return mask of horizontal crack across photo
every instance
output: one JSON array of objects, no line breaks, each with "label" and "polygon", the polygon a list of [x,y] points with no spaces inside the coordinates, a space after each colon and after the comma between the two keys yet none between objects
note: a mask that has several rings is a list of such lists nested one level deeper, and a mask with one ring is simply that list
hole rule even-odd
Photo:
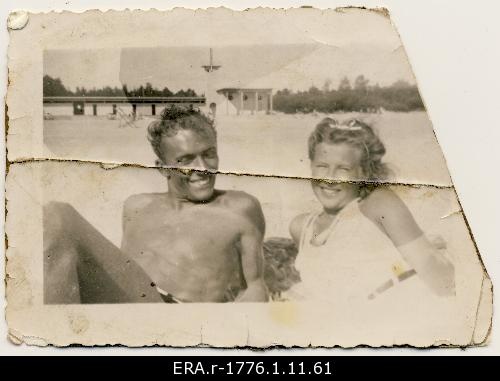
[{"label": "horizontal crack across photo", "polygon": [[8,161],[8,165],[17,164],[48,163],[64,163],[82,165],[88,164],[93,165],[98,165],[105,170],[111,170],[119,168],[130,168],[164,170],[175,171],[183,175],[188,176],[195,172],[206,175],[241,176],[250,177],[269,178],[314,181],[331,184],[341,184],[346,183],[371,186],[375,187],[380,186],[406,186],[418,188],[421,187],[428,187],[438,189],[453,189],[454,185],[450,182],[450,185],[436,184],[432,184],[416,182],[395,181],[372,179],[343,179],[339,178],[335,179],[303,176],[284,175],[260,173],[254,173],[231,171],[216,170],[192,168],[180,166],[154,165],[147,165],[136,163],[121,163],[105,162],[90,160],[53,158],[24,158]]},{"label": "horizontal crack across photo", "polygon": [[118,163],[90,160],[72,159],[50,158],[23,158],[10,161],[7,161],[7,165],[18,164],[45,163],[65,163],[98,165],[105,170],[111,170],[122,167],[131,168],[165,170],[177,171],[187,176],[194,172],[213,175],[234,176],[246,176],[283,179],[315,181],[333,184],[360,184],[377,186],[381,185],[394,186],[427,187],[442,189],[450,189],[454,188],[454,184],[445,185],[414,182],[395,181],[371,179],[335,179],[304,176],[282,175],[273,174],[240,172],[192,168],[179,166],[155,165],[148,165],[136,163]]}]

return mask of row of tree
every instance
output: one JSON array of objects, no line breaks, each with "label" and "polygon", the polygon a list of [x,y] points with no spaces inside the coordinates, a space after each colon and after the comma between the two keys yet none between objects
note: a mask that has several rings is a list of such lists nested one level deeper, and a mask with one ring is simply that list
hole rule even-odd
[{"label": "row of tree", "polygon": [[[308,113],[313,111],[328,113],[339,111],[348,111],[375,112],[383,108],[390,111],[404,111],[423,110],[424,106],[416,86],[403,81],[398,81],[389,86],[370,85],[368,79],[361,75],[355,79],[353,86],[346,77],[342,79],[337,89],[331,89],[331,81],[327,79],[321,89],[313,86],[309,90],[294,92],[287,89],[281,90],[276,93],[273,100],[275,110],[287,113]],[[43,96],[92,96],[165,97],[175,96],[182,97],[197,96],[196,92],[190,89],[173,92],[166,87],[159,89],[153,87],[151,83],[131,89],[124,85],[120,88],[107,86],[99,89],[94,88],[76,87],[75,91],[68,90],[59,78],[55,78],[45,75],[43,79]]]},{"label": "row of tree", "polygon": [[377,84],[372,86],[364,76],[359,75],[352,86],[347,77],[342,79],[337,89],[331,89],[331,81],[327,80],[321,89],[313,86],[306,91],[293,92],[287,89],[281,90],[276,93],[273,100],[275,110],[287,113],[299,113],[319,112],[330,113],[340,111],[377,112],[383,108],[390,111],[406,111],[423,110],[424,106],[416,86],[403,81],[398,81],[390,86],[381,87]]},{"label": "row of tree", "polygon": [[136,88],[130,89],[124,84],[122,88],[106,86],[98,89],[97,88],[87,89],[84,87],[76,87],[75,91],[68,90],[59,78],[53,78],[46,74],[43,78],[43,96],[118,96],[135,97],[139,96],[146,97],[168,97],[172,96],[185,97],[198,96],[194,90],[190,89],[173,92],[166,87],[161,90],[153,87],[151,83],[147,83]]}]

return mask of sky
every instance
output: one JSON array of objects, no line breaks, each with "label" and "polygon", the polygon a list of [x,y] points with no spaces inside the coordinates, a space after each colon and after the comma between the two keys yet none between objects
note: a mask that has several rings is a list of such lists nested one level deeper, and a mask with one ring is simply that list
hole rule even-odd
[{"label": "sky", "polygon": [[[215,64],[222,65],[221,69],[211,74],[212,83],[216,88],[229,87],[270,87],[276,89],[305,90],[312,86],[322,87],[327,79],[336,87],[345,75],[352,81],[361,74],[370,79],[372,84],[388,85],[398,80],[416,83],[396,31],[388,19],[374,12],[348,12],[323,18],[321,14],[317,16],[317,23],[301,24],[304,18],[292,11],[272,18],[267,14],[238,14],[216,20],[201,13],[196,22],[197,28],[193,29],[193,15],[186,15],[190,20],[184,20],[179,16],[176,24],[163,29],[151,38],[152,46],[115,48],[84,50],[49,50],[44,52],[44,73],[56,78],[60,78],[65,86],[73,90],[77,87],[96,88],[105,86],[120,87],[125,83],[129,88],[150,82],[157,88],[167,87],[173,91],[190,88],[202,93],[206,87],[207,75],[200,66],[208,63],[209,47],[213,47]],[[187,38],[162,46],[162,35],[170,32]],[[204,39],[197,38],[204,30],[206,35]],[[237,29],[239,33],[227,33]]]},{"label": "sky", "polygon": [[[312,86],[322,87],[326,80],[330,80],[335,89],[340,81],[345,75],[352,81],[361,74],[370,80],[372,84],[389,85],[398,80],[404,80],[410,83],[415,82],[403,48],[391,50],[378,46],[353,45],[341,48],[316,43],[312,44],[265,45],[221,47],[214,48],[214,63],[222,67],[211,74],[214,87],[261,87],[278,89],[305,90]],[[167,87],[174,91],[190,88],[201,92],[206,88],[207,74],[201,67],[209,61],[209,47],[158,47],[156,48],[135,48],[91,50],[56,50],[46,51],[44,57],[44,73],[56,78],[60,78],[65,86],[73,90],[77,87],[97,88],[107,85],[121,87],[124,83],[130,88],[150,82],[154,87],[160,88]]]}]

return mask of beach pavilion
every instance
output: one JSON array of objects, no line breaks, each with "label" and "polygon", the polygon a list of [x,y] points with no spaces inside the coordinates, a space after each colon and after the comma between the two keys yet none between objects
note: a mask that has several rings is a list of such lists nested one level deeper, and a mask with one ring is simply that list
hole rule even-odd
[{"label": "beach pavilion", "polygon": [[253,88],[231,87],[226,87],[217,90],[217,93],[223,96],[224,98],[223,104],[219,106],[222,112],[228,115],[234,114],[239,115],[243,113],[248,113],[252,114],[260,112],[269,113],[273,111],[273,88]]}]

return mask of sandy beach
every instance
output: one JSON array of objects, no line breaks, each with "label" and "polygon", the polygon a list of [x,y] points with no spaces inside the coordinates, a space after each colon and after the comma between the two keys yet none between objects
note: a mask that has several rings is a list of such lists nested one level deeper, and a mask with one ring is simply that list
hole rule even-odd
[{"label": "sandy beach", "polygon": [[[218,115],[216,123],[218,132],[220,172],[256,174],[296,177],[309,177],[310,173],[307,152],[307,138],[318,122],[327,115],[315,114],[295,114],[249,115],[237,116]],[[146,127],[153,119],[145,117],[134,122],[134,128],[120,120],[110,120],[105,117],[83,116],[75,116],[62,119],[44,120],[44,142],[49,156],[67,159],[116,163],[135,163],[146,166],[154,166],[155,156],[146,139]],[[349,113],[328,115],[340,120],[354,116],[358,117],[371,123],[379,134],[387,149],[386,161],[395,175],[388,181],[400,183],[444,185],[451,185],[445,162],[433,132],[431,124],[425,112],[415,112],[405,113],[385,112],[380,114],[357,114]]]}]

